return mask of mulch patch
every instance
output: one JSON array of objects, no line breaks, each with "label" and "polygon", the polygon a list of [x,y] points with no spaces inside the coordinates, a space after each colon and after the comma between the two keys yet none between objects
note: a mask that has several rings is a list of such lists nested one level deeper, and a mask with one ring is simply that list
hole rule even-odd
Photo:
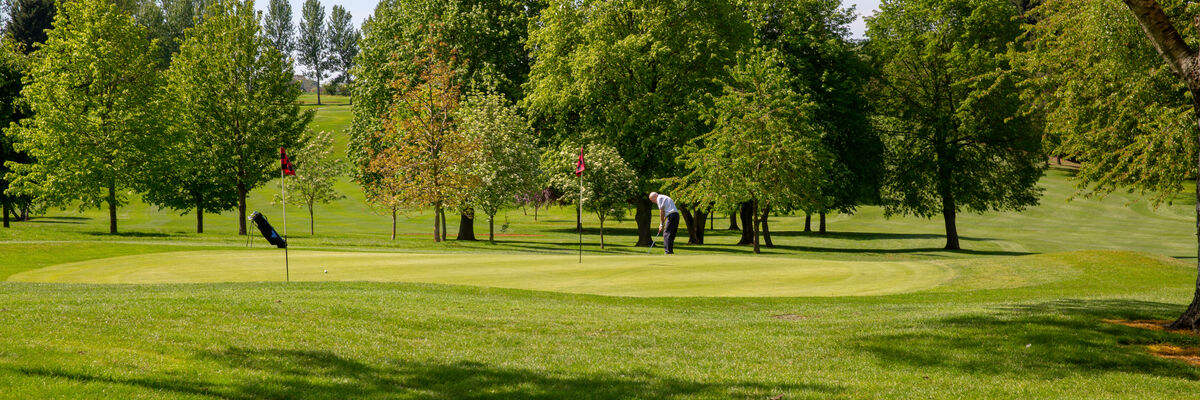
[{"label": "mulch patch", "polygon": [[[1146,346],[1147,350],[1153,355],[1157,357],[1183,361],[1191,365],[1200,367],[1200,348],[1184,347],[1168,344],[1154,344]],[[1173,321],[1167,320],[1106,320],[1103,322],[1131,327],[1155,331],[1167,331],[1165,327]],[[1189,330],[1171,330],[1167,332],[1200,337],[1200,333]]]}]

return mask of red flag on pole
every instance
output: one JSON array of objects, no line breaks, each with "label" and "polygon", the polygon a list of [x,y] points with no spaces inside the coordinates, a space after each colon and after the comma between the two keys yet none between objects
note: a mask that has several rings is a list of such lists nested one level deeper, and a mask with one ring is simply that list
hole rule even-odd
[{"label": "red flag on pole", "polygon": [[281,164],[282,172],[287,175],[295,176],[295,168],[289,160],[283,147],[281,147],[280,150]]},{"label": "red flag on pole", "polygon": [[581,176],[584,171],[586,166],[584,159],[584,149],[581,145],[580,154],[577,163],[575,173],[576,176]]}]

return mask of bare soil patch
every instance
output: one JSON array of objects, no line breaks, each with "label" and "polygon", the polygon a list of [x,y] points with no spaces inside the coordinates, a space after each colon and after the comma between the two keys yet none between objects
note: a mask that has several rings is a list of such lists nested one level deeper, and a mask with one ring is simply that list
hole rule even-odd
[{"label": "bare soil patch", "polygon": [[[1183,361],[1194,366],[1200,367],[1200,348],[1188,347],[1183,347],[1170,344],[1152,344],[1146,346],[1147,351],[1151,354],[1157,357]],[[1116,324],[1136,328],[1157,331],[1167,331],[1165,327],[1173,321],[1167,320],[1103,320],[1107,323]],[[1188,330],[1171,330],[1167,332],[1196,336],[1200,336],[1198,333]]]}]

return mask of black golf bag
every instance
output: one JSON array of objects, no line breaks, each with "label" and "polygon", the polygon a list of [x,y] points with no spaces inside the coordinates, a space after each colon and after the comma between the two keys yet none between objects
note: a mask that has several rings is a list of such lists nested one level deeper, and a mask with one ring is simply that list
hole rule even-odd
[{"label": "black golf bag", "polygon": [[280,236],[261,213],[254,211],[248,219],[254,222],[259,230],[269,243],[278,247],[279,248],[286,248],[287,244],[286,240]]}]

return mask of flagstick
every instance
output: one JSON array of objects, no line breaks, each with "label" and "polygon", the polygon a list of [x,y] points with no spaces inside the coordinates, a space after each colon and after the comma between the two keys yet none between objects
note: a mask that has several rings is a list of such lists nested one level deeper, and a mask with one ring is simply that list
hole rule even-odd
[{"label": "flagstick", "polygon": [[580,189],[579,212],[579,225],[578,229],[579,239],[579,263],[582,264],[582,220],[583,212],[582,208],[583,196],[582,198],[583,190],[583,185],[582,180],[583,174],[582,170],[579,175]]},{"label": "flagstick", "polygon": [[281,196],[283,208],[282,214],[283,216],[283,236],[285,243],[285,278],[287,282],[290,282],[290,268],[288,258],[288,247],[291,245],[287,243],[286,205],[286,180],[283,168],[281,168]]}]

